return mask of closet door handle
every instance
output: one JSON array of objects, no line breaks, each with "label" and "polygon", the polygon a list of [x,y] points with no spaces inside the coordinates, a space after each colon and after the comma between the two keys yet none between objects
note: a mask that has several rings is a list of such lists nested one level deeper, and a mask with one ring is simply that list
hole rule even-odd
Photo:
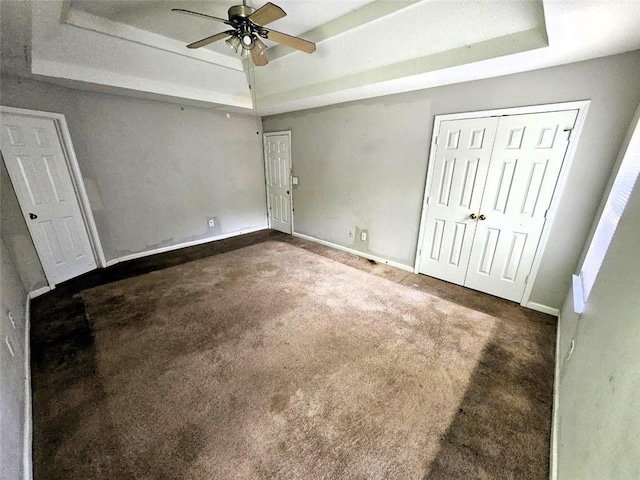
[{"label": "closet door handle", "polygon": [[29,213],[30,220],[31,219],[37,219],[38,217],[37,215],[33,213]]},{"label": "closet door handle", "polygon": [[478,216],[474,213],[471,213],[469,216],[470,219],[475,220],[477,217]]},{"label": "closet door handle", "polygon": [[482,221],[486,220],[487,217],[483,214],[482,214],[477,218],[480,218],[478,219]]}]

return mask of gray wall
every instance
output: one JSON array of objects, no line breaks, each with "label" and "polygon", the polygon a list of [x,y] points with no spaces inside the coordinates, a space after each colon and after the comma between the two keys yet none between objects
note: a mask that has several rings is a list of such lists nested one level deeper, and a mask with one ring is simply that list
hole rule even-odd
[{"label": "gray wall", "polygon": [[[640,228],[640,182],[637,183],[616,231],[587,303],[585,312],[580,316],[573,312],[572,291],[568,295],[560,316],[560,358],[556,361],[561,361],[558,409],[558,479],[599,479],[634,480],[640,478],[640,386]],[[568,357],[571,340],[575,342],[573,353]]]},{"label": "gray wall", "polygon": [[[22,478],[23,470],[25,406],[25,307],[27,295],[14,264],[4,243],[0,238],[0,276],[1,280],[0,299],[0,426],[1,437],[0,458],[0,480],[12,480]],[[7,338],[13,349],[13,356],[6,344]],[[17,328],[14,328],[9,319],[10,312]]]},{"label": "gray wall", "polygon": [[5,247],[9,249],[12,257],[20,260],[17,270],[21,280],[27,291],[31,292],[47,286],[48,284],[21,210],[3,160],[0,164],[0,216],[2,227],[0,233],[4,242]]},{"label": "gray wall", "polygon": [[[292,130],[293,173],[300,177],[300,184],[294,191],[296,232],[368,252],[377,256],[412,266],[415,256],[434,115],[590,99],[592,103],[556,219],[553,224],[549,241],[530,300],[554,308],[561,307],[617,152],[640,96],[640,51],[515,75],[436,88],[263,118],[265,131]],[[361,245],[348,236],[349,229],[356,227],[369,230],[369,245]]]},{"label": "gray wall", "polygon": [[[12,77],[3,77],[0,90],[3,105],[65,114],[105,254],[108,260],[192,241],[209,239],[267,226],[260,121],[253,116],[232,114],[199,108],[121,96],[83,91]],[[210,217],[215,218],[215,228],[209,228],[206,221]]]}]

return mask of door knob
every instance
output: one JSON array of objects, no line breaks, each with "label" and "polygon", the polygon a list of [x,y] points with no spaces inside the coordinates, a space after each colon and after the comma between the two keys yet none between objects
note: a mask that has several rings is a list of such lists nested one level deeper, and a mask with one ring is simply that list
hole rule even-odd
[{"label": "door knob", "polygon": [[285,192],[288,194],[290,194],[290,191]]},{"label": "door knob", "polygon": [[38,218],[36,214],[32,213],[29,213],[29,216],[31,220],[36,219]]},{"label": "door knob", "polygon": [[475,213],[471,213],[469,217],[470,217],[470,219],[474,220],[478,217],[477,216]]},{"label": "door knob", "polygon": [[483,214],[482,213],[479,217],[478,216],[479,220],[484,221],[482,220],[486,220],[487,217]]}]

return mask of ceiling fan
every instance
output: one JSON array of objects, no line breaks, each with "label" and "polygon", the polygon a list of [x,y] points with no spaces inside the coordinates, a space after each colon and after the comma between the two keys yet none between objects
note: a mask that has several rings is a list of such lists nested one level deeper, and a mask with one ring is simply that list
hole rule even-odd
[{"label": "ceiling fan", "polygon": [[242,54],[245,58],[250,55],[256,66],[264,66],[269,62],[266,53],[267,46],[260,38],[264,38],[293,48],[308,53],[313,53],[316,49],[315,43],[263,27],[268,24],[287,15],[282,8],[270,2],[257,9],[247,6],[245,0],[243,0],[243,4],[230,7],[228,11],[228,20],[189,10],[177,8],[172,9],[172,11],[208,19],[223,23],[232,27],[233,29],[222,32],[189,44],[187,48],[196,49],[225,38],[230,48]]}]

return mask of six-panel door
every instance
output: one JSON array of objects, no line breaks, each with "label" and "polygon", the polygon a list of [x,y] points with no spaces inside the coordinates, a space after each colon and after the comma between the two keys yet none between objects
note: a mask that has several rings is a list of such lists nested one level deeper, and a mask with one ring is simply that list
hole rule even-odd
[{"label": "six-panel door", "polygon": [[285,134],[279,135],[265,134],[265,152],[267,187],[268,203],[271,228],[290,234],[292,233],[291,209],[291,187],[290,183],[291,175],[291,157],[289,147],[289,136]]},{"label": "six-panel door", "polygon": [[66,161],[64,151],[53,119],[2,113],[2,154],[25,219],[48,280],[54,285],[96,268],[96,263]]},{"label": "six-panel door", "polygon": [[490,160],[492,147],[498,122],[498,118],[485,118],[472,121],[466,120],[443,121],[438,134],[436,153],[432,179],[432,185],[428,201],[428,215],[426,220],[425,237],[419,272],[460,285],[464,284],[477,221],[472,218],[479,210]]},{"label": "six-panel door", "polygon": [[569,135],[578,115],[577,109],[563,112],[539,113],[527,115],[512,115],[500,118],[492,155],[479,213],[486,220],[479,220],[466,279],[465,286],[511,300],[520,302],[523,294],[553,193],[569,142]]},{"label": "six-panel door", "polygon": [[569,135],[577,117],[577,110],[441,122],[434,164],[419,271],[425,274],[514,301],[521,301],[553,193],[567,148]]}]

